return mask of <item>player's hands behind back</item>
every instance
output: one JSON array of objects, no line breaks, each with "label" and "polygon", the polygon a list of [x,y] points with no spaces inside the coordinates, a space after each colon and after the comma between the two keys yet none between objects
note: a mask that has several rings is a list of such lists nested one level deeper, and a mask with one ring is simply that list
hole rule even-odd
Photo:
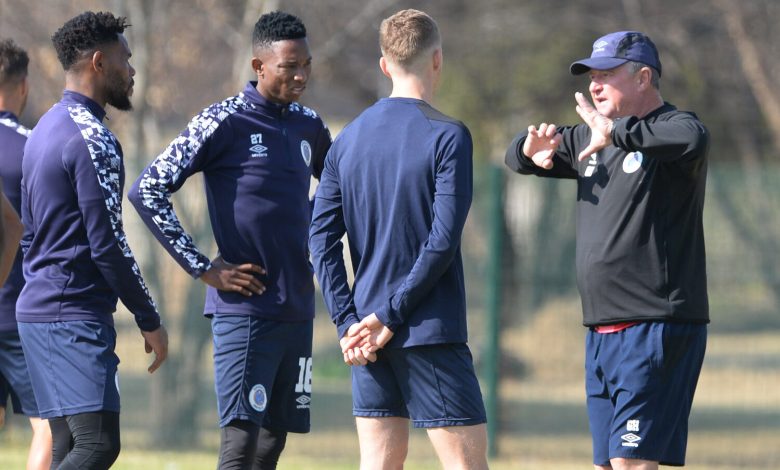
[{"label": "player's hands behind back", "polygon": [[380,321],[374,312],[360,322],[352,325],[340,342],[344,356],[345,363],[352,365],[365,365],[367,361],[374,362],[376,359],[376,352],[387,344],[395,333],[388,328]]},{"label": "player's hands behind back", "polygon": [[345,364],[350,365],[356,365],[360,366],[365,365],[369,362],[376,362],[376,352],[370,352],[368,344],[361,346],[363,338],[360,334],[362,330],[361,323],[354,323],[349,329],[345,335],[340,340],[340,344],[342,351]]}]

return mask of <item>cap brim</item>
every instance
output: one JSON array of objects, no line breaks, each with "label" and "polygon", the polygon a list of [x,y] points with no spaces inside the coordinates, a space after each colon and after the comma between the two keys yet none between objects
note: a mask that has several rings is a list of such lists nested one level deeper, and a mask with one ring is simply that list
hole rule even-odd
[{"label": "cap brim", "polygon": [[570,73],[573,75],[578,75],[586,73],[592,69],[601,70],[608,70],[619,66],[627,62],[628,59],[607,57],[598,57],[596,58],[588,58],[575,62],[570,65]]}]

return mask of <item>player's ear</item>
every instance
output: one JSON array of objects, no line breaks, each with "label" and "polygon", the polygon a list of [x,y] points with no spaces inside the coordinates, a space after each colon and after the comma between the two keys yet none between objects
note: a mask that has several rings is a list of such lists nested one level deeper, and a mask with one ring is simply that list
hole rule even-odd
[{"label": "player's ear", "polygon": [[29,83],[27,77],[25,76],[22,80],[20,84],[20,95],[24,98],[28,97],[29,89]]},{"label": "player's ear", "polygon": [[433,66],[434,70],[438,71],[442,68],[443,60],[443,52],[441,48],[437,47],[433,52]]},{"label": "player's ear", "polygon": [[263,72],[264,65],[262,61],[258,58],[257,57],[253,57],[251,61],[251,65],[258,79],[260,79]]},{"label": "player's ear", "polygon": [[99,72],[103,70],[103,63],[106,57],[102,51],[98,50],[93,53],[90,62],[90,67],[95,71]]},{"label": "player's ear", "polygon": [[385,57],[381,56],[379,60],[379,63],[380,69],[385,76],[392,79],[392,77],[388,68],[388,63]]}]

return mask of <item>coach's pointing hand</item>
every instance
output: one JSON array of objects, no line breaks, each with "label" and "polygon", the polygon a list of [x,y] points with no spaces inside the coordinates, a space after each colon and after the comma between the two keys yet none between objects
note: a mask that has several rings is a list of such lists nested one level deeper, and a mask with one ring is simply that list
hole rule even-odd
[{"label": "coach's pointing hand", "polygon": [[212,267],[201,276],[201,280],[207,284],[219,290],[237,292],[245,296],[249,297],[255,294],[260,295],[265,291],[265,287],[254,274],[265,274],[266,272],[263,268],[258,265],[248,263],[237,265],[226,262],[220,255],[212,261]]},{"label": "coach's pointing hand", "polygon": [[578,92],[574,96],[578,104],[575,109],[582,119],[591,128],[591,139],[589,145],[578,156],[578,160],[581,161],[589,157],[594,153],[612,144],[611,133],[614,125],[613,120],[598,112],[582,93]]},{"label": "coach's pointing hand", "polygon": [[155,358],[152,364],[148,368],[148,372],[152,373],[160,367],[167,357],[168,351],[168,336],[167,331],[163,325],[159,325],[161,326],[155,330],[150,332],[141,330],[141,333],[145,340],[145,350],[147,354],[153,352],[155,353]]}]

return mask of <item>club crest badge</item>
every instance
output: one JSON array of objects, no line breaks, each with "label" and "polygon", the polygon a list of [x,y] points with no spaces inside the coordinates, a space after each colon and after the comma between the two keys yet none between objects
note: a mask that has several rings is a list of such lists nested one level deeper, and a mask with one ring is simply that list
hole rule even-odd
[{"label": "club crest badge", "polygon": [[306,165],[309,166],[311,162],[312,152],[311,146],[306,140],[302,140],[300,147],[302,157]]},{"label": "club crest badge", "polygon": [[257,411],[262,412],[266,409],[267,401],[267,397],[265,387],[261,384],[257,384],[252,387],[249,393],[249,402],[252,408]]},{"label": "club crest badge", "polygon": [[623,162],[622,167],[623,171],[628,174],[634,173],[641,167],[643,160],[643,156],[641,152],[632,152],[627,154]]}]

